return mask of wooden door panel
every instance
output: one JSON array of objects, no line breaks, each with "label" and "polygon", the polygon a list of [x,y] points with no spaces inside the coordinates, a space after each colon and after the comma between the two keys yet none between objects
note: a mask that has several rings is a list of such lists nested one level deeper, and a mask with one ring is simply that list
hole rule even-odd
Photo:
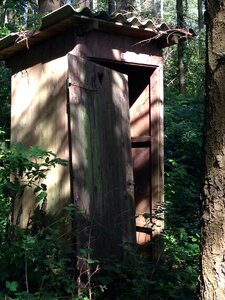
[{"label": "wooden door panel", "polygon": [[133,175],[131,151],[127,76],[75,56],[69,54],[68,61],[69,65],[70,99],[71,141],[73,183],[74,197],[83,214],[83,223],[78,224],[79,247],[89,247],[94,249],[94,256],[101,257],[112,254],[121,257],[123,252],[121,245],[135,242],[134,228]]}]

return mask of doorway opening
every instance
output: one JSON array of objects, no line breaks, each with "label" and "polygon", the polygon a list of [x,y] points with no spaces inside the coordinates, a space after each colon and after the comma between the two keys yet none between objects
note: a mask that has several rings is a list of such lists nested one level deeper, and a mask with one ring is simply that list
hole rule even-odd
[{"label": "doorway opening", "polygon": [[151,76],[157,66],[150,66],[111,61],[93,58],[89,58],[90,61],[127,75],[128,77],[129,100],[130,116],[130,127],[132,160],[133,164],[134,188],[135,209],[136,221],[136,240],[137,244],[140,248],[144,248],[152,239],[152,224],[149,217],[152,213],[151,172],[151,104],[150,106],[151,101],[150,84]]}]

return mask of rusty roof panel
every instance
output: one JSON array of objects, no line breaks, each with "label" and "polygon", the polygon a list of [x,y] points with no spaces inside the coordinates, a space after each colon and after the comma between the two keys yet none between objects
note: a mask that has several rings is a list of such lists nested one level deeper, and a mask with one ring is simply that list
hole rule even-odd
[{"label": "rusty roof panel", "polygon": [[77,31],[84,33],[91,30],[97,30],[107,32],[113,32],[117,34],[140,38],[140,42],[150,42],[157,39],[158,46],[161,48],[169,46],[175,43],[179,40],[187,40],[195,35],[193,31],[182,29],[171,29],[168,25],[164,23],[158,26],[157,26],[150,20],[141,21],[136,17],[126,18],[120,13],[114,15],[110,15],[105,12],[92,13],[89,8],[75,9],[69,4],[67,4],[43,17],[42,20],[42,24],[39,30],[24,31],[11,34],[1,39],[0,40],[0,59],[5,59],[36,44],[61,33],[71,28],[76,28]]},{"label": "rusty roof panel", "polygon": [[155,26],[151,20],[146,20],[142,21],[136,17],[126,18],[123,14],[119,13],[114,14],[110,15],[106,12],[102,11],[95,13],[91,12],[91,11],[88,7],[75,9],[69,4],[67,4],[62,7],[43,17],[42,20],[41,30],[65,19],[66,18],[73,16],[79,16],[82,18],[97,19],[107,21],[113,23],[118,23],[132,27],[133,26],[140,28],[153,29],[157,31],[158,31],[157,27]]}]

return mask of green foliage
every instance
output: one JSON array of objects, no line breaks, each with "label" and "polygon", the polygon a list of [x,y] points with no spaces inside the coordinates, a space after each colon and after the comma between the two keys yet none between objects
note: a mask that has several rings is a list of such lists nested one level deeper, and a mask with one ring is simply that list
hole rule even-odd
[{"label": "green foliage", "polygon": [[[32,189],[35,196],[37,206],[42,210],[42,205],[47,199],[47,187],[44,181],[49,170],[58,164],[65,166],[67,161],[57,158],[52,152],[43,150],[37,146],[26,149],[20,144],[15,144],[9,149],[6,142],[2,142],[0,149],[0,164],[1,168],[0,177],[0,284],[0,298],[17,300],[21,299],[56,299],[85,300],[89,299],[86,295],[98,295],[105,288],[99,285],[93,286],[91,278],[99,270],[98,261],[91,257],[91,251],[88,247],[84,249],[80,249],[79,259],[82,264],[82,269],[77,269],[77,261],[76,246],[72,243],[73,239],[72,233],[68,240],[62,240],[61,225],[68,226],[68,222],[71,222],[72,218],[78,218],[81,213],[77,207],[71,204],[65,207],[65,214],[58,218],[53,222],[40,222],[47,218],[44,210],[38,217],[32,216],[28,225],[26,228],[21,228],[15,225],[12,219],[13,203],[21,197],[26,189]],[[85,285],[81,286],[80,280],[82,276],[89,278]]]},{"label": "green foliage", "polygon": [[66,165],[65,161],[58,158],[51,152],[42,150],[37,146],[26,149],[20,144],[14,145],[10,148],[2,141],[0,151],[0,166],[1,170],[0,175],[0,283],[1,289],[0,294],[0,298],[17,299],[45,299],[59,299],[60,294],[71,296],[75,290],[76,286],[72,279],[74,274],[75,269],[73,264],[71,264],[71,257],[72,251],[70,246],[62,241],[59,237],[59,232],[56,228],[56,223],[45,227],[36,226],[34,219],[28,228],[23,229],[12,224],[10,217],[13,208],[12,205],[15,199],[21,197],[25,189],[32,188],[35,195],[37,203],[44,200],[47,196],[47,187],[44,183],[48,170],[57,164]]},{"label": "green foliage", "polygon": [[164,234],[165,256],[165,265],[170,268],[170,279],[173,282],[172,287],[173,295],[171,299],[197,299],[197,293],[199,269],[199,253],[200,249],[199,232],[200,225],[199,204],[202,165],[201,161],[202,153],[202,140],[204,109],[204,62],[201,57],[204,50],[200,42],[202,38],[200,36],[198,41],[191,42],[186,49],[185,57],[188,67],[186,71],[186,95],[179,94],[176,79],[176,64],[174,58],[174,52],[170,53],[167,63],[170,68],[166,73],[165,106],[165,214],[166,226]]},{"label": "green foliage", "polygon": [[0,117],[1,115],[0,122],[0,129],[4,131],[0,134],[0,138],[2,141],[1,135],[5,132],[7,133],[7,137],[9,137],[10,125],[10,77],[8,69],[6,69],[4,62],[0,62],[0,101],[1,105],[0,110]]},{"label": "green foliage", "polygon": [[165,253],[156,261],[149,260],[149,256],[138,253],[129,253],[122,263],[110,260],[106,263],[101,263],[102,271],[101,275],[96,277],[97,282],[108,288],[97,299],[111,300],[116,299],[132,300],[133,299],[149,299],[154,300],[177,299],[192,300],[197,299],[196,287],[198,283],[196,275],[198,272],[198,267],[195,263],[199,253],[199,249],[196,243],[192,245],[183,231],[183,238],[179,240],[165,234],[164,241],[166,245]]},{"label": "green foliage", "polygon": [[[203,97],[204,93],[204,81],[205,59],[205,35],[204,31],[199,33],[199,35],[187,43],[186,44],[184,54],[185,78],[186,94],[190,97],[196,102]],[[178,76],[179,71],[178,68],[178,60],[177,47],[176,45],[166,49],[164,53],[165,65],[165,85],[166,91],[173,91],[179,97]],[[186,105],[190,102],[186,101]]]},{"label": "green foliage", "polygon": [[22,34],[24,30],[32,28],[33,29],[40,26],[40,19],[37,13],[38,9],[37,2],[34,0],[29,1],[25,0],[13,1],[15,0],[6,0],[0,2],[0,37],[6,36],[12,32],[18,32],[18,30]]},{"label": "green foliage", "polygon": [[30,147],[29,149],[25,149],[22,144],[16,144],[9,148],[2,142],[0,157],[1,174],[0,179],[0,194],[4,197],[8,199],[12,199],[12,201],[22,194],[26,188],[33,188],[34,193],[36,202],[38,203],[44,199],[47,195],[46,191],[47,187],[43,182],[44,179],[46,179],[47,173],[52,166],[53,168],[57,164],[65,165],[66,161],[56,158],[55,154],[49,151],[43,151],[40,147],[36,146]]},{"label": "green foliage", "polygon": [[72,260],[72,251],[70,246],[65,244],[59,237],[59,233],[54,226],[49,226],[42,230],[38,231],[35,236],[30,230],[11,226],[7,231],[5,237],[1,236],[0,253],[0,282],[2,287],[0,294],[0,298],[7,296],[13,299],[44,299],[60,299],[63,295],[64,299],[71,299],[71,295],[76,292],[77,287],[73,280],[75,270],[75,266]]}]

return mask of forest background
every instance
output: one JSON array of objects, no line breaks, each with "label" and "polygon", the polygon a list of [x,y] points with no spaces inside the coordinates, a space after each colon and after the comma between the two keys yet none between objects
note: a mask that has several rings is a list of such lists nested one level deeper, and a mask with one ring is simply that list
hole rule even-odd
[{"label": "forest background", "polygon": [[[9,299],[141,299],[198,299],[200,232],[199,202],[201,175],[201,160],[204,107],[205,32],[203,24],[203,4],[201,0],[186,1],[182,0],[158,0],[129,2],[122,0],[117,2],[100,0],[91,2],[83,1],[63,1],[76,6],[88,6],[94,11],[104,10],[109,12],[120,11],[127,17],[135,15],[141,18],[149,18],[157,25],[164,22],[171,27],[192,28],[196,33],[195,38],[188,42],[176,45],[164,50],[165,70],[165,206],[164,252],[158,261],[151,262],[143,255],[133,253],[122,263],[112,263],[105,265],[88,259],[90,253],[85,253],[89,265],[100,265],[105,272],[100,276],[94,271],[89,277],[86,286],[79,286],[80,275],[75,272],[71,262],[72,250],[63,245],[58,238],[59,233],[52,225],[45,229],[41,228],[34,236],[31,230],[23,230],[10,225],[10,213],[12,209],[12,199],[22,191],[17,181],[10,182],[9,175],[18,171],[23,174],[35,167],[29,157],[44,158],[46,170],[58,163],[65,163],[56,159],[54,155],[38,148],[26,149],[17,145],[8,148],[10,140],[10,74],[2,61],[0,65],[0,166],[1,170],[0,177],[0,298]],[[2,37],[10,33],[39,27],[41,10],[36,1],[22,1],[6,0],[0,2],[0,36]],[[40,201],[45,195],[45,185],[37,188]],[[43,177],[46,173],[38,167],[33,175]],[[70,211],[75,208],[67,207]],[[33,183],[31,177],[29,184]]]}]

